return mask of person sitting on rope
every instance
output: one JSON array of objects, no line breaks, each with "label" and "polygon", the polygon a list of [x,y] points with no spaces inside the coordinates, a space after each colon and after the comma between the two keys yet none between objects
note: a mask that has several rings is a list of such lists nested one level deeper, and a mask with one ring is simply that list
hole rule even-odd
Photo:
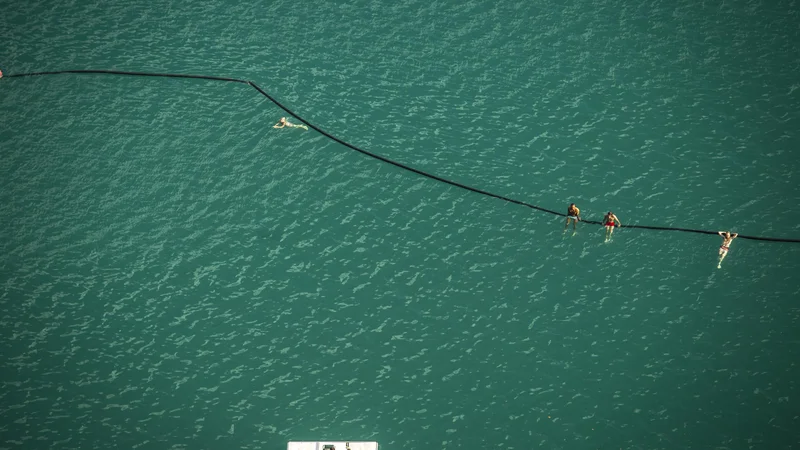
[{"label": "person sitting on rope", "polygon": [[567,217],[564,230],[566,230],[571,221],[573,221],[573,229],[576,230],[577,223],[580,219],[580,210],[576,207],[575,203],[571,203],[568,209],[567,213]]},{"label": "person sitting on rope", "polygon": [[614,229],[616,222],[616,226],[621,226],[621,223],[617,217],[613,212],[609,211],[604,217],[603,223],[606,230],[605,239],[606,243],[610,239]]},{"label": "person sitting on rope", "polygon": [[719,254],[718,269],[721,268],[721,262],[726,256],[729,250],[730,245],[733,239],[735,239],[738,235],[738,233],[734,233],[733,235],[728,231],[724,232],[719,230],[718,234],[723,237],[723,242],[719,250]]},{"label": "person sitting on rope", "polygon": [[285,127],[296,128],[301,128],[305,130],[308,130],[307,126],[302,124],[298,125],[293,124],[288,121],[287,121],[285,117],[282,117],[279,122],[275,125],[274,124],[273,128],[281,128]]}]

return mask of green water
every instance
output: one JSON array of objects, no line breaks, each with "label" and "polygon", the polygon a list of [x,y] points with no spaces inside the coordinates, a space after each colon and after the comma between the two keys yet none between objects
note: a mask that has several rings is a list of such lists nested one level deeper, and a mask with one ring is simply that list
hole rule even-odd
[{"label": "green water", "polygon": [[[718,236],[621,228],[607,244],[600,227],[584,225],[564,236],[562,219],[448,186],[370,159],[312,131],[271,128],[285,113],[245,84],[91,75],[0,79],[0,345],[0,448],[283,449],[289,440],[377,440],[383,449],[537,448],[560,449],[792,448],[800,443],[800,312],[800,245],[737,240],[717,270]],[[283,3],[21,2],[0,14],[0,68],[5,74],[68,69],[108,69],[217,75],[252,80],[314,124],[350,143],[444,177],[558,211],[575,201],[586,218],[597,220],[611,208],[624,223],[729,230],[748,235],[799,238],[800,8],[793,2],[680,2],[341,2]]]}]

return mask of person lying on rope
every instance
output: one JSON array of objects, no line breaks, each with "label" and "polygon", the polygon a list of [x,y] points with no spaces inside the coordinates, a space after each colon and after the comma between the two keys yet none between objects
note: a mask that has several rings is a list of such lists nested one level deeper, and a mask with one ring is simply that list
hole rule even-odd
[{"label": "person lying on rope", "polygon": [[734,233],[733,235],[728,231],[723,232],[722,230],[717,233],[723,238],[723,242],[719,250],[719,259],[717,269],[721,268],[721,262],[726,256],[728,252],[733,239],[738,238],[738,233]]},{"label": "person lying on rope", "polygon": [[305,130],[308,130],[307,126],[302,124],[297,125],[293,124],[288,121],[287,121],[285,117],[282,117],[279,122],[275,125],[274,124],[273,128],[282,128],[286,127],[295,128],[301,128]]}]

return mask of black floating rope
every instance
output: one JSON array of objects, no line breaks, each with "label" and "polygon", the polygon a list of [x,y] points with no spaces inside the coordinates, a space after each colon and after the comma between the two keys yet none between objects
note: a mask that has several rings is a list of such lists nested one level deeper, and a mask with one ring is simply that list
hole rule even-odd
[{"label": "black floating rope", "polygon": [[[562,217],[566,217],[566,214],[547,209],[525,202],[489,192],[438,176],[359,148],[328,133],[304,119],[275,99],[253,82],[240,79],[200,75],[161,73],[136,72],[109,70],[66,70],[58,71],[27,73],[7,75],[7,78],[62,74],[105,74],[135,76],[199,79],[205,80],[231,82],[246,84],[254,88],[261,94],[287,113],[316,131],[330,139],[358,152],[386,163],[431,179],[479,194],[498,199]],[[654,230],[664,230],[716,235],[716,231],[689,229],[684,228],[638,225],[622,225],[621,228],[632,228]],[[800,239],[779,238],[739,235],[738,238],[765,241],[800,243]],[[601,222],[590,220],[582,220],[583,223],[602,225]]]}]

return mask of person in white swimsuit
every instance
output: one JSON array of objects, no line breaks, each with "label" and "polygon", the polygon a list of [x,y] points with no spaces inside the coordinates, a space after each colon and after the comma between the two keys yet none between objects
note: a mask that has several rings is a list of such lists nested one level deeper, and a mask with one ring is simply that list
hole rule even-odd
[{"label": "person in white swimsuit", "polygon": [[299,125],[293,124],[288,121],[287,121],[285,117],[282,117],[278,123],[273,126],[273,128],[282,128],[286,127],[295,128],[302,128],[302,129],[306,130],[308,129],[306,125],[301,124]]},{"label": "person in white swimsuit", "polygon": [[719,249],[719,255],[718,268],[721,268],[721,264],[722,260],[726,257],[730,247],[732,240],[739,236],[737,232],[732,235],[729,231],[724,232],[719,230],[718,234],[723,237],[723,242]]}]

